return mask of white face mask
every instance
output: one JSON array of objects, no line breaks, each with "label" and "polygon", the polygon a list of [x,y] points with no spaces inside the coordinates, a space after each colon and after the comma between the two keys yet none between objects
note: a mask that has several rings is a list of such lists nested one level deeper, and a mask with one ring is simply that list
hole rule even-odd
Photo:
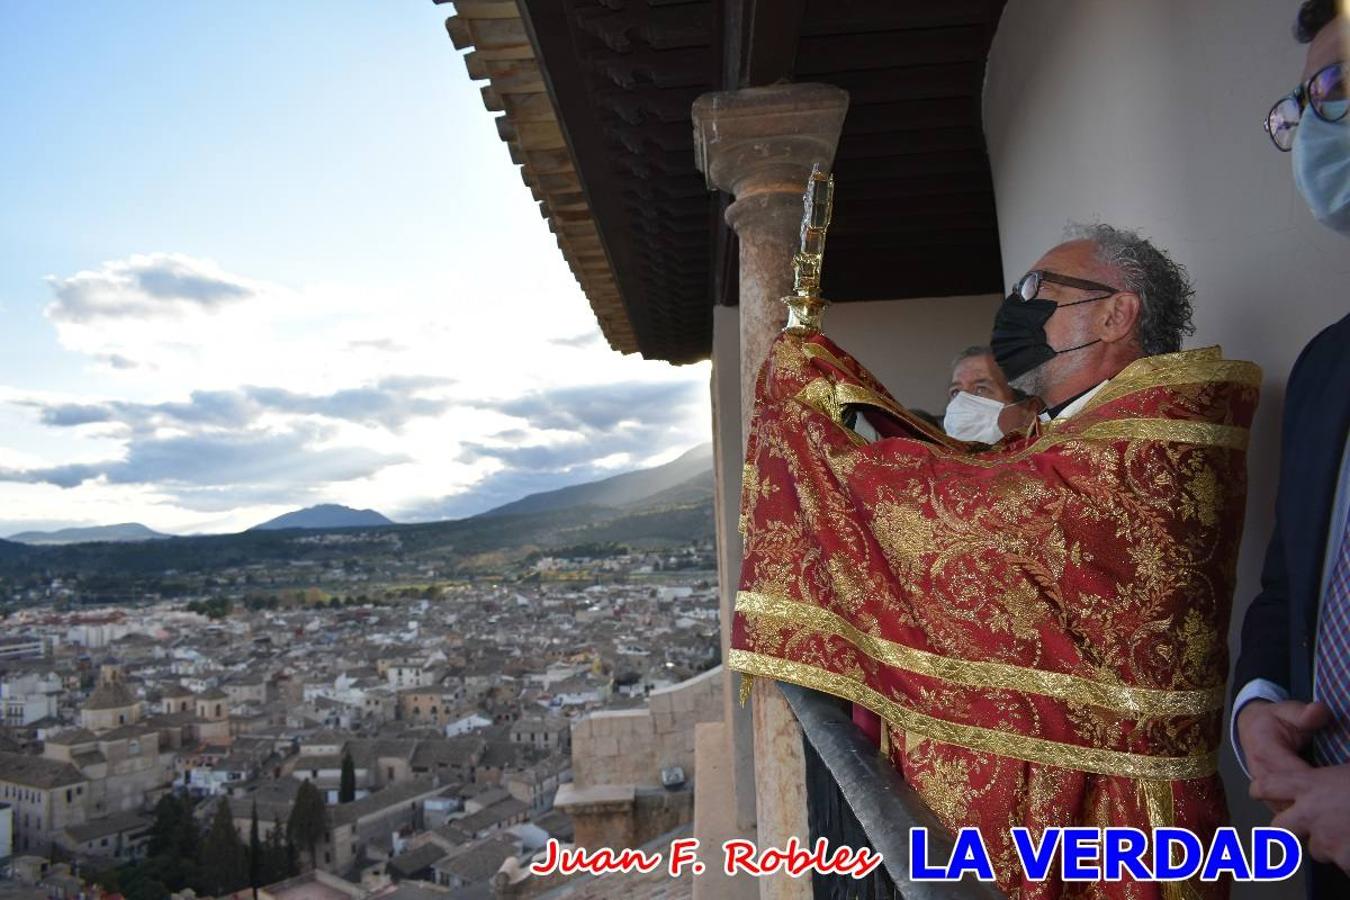
[{"label": "white face mask", "polygon": [[1309,109],[1302,114],[1294,141],[1292,159],[1295,183],[1315,218],[1323,224],[1345,235],[1350,235],[1350,118],[1334,122],[1325,122]]},{"label": "white face mask", "polygon": [[960,440],[992,444],[1000,440],[1004,434],[998,424],[999,414],[1005,406],[1001,402],[962,391],[952,398],[947,407],[943,422],[944,431],[950,436]]}]

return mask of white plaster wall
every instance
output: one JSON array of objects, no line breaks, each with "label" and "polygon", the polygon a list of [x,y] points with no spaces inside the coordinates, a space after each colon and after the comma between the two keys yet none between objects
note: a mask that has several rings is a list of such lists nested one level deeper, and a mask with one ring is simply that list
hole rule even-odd
[{"label": "white plaster wall", "polygon": [[[1005,281],[1026,269],[1046,247],[1057,241],[1067,220],[1094,220],[1141,228],[1188,268],[1198,288],[1195,335],[1188,346],[1221,344],[1228,356],[1254,360],[1266,370],[1262,398],[1249,455],[1250,491],[1231,641],[1234,650],[1243,611],[1258,588],[1259,565],[1269,533],[1278,455],[1278,424],[1286,373],[1308,338],[1350,310],[1350,243],[1313,222],[1292,185],[1289,155],[1276,152],[1259,125],[1274,99],[1291,89],[1301,69],[1303,49],[1289,37],[1296,0],[1073,0],[1009,0],[991,50],[984,100],[985,126],[996,192]],[[1223,766],[1235,825],[1246,827],[1264,821],[1226,747]],[[1234,897],[1294,896],[1288,883],[1277,886],[1237,885]]]},{"label": "white plaster wall", "polygon": [[839,304],[830,307],[825,314],[823,332],[867,367],[904,405],[924,410],[941,417],[945,410],[953,357],[968,346],[987,343],[1000,295],[980,295]]}]

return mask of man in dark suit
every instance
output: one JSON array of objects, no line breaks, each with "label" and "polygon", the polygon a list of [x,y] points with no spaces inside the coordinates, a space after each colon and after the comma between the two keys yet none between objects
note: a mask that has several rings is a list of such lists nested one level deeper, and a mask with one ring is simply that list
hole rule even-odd
[{"label": "man in dark suit", "polygon": [[[1238,757],[1252,779],[1251,794],[1276,812],[1273,823],[1297,833],[1315,864],[1309,871],[1309,890],[1314,897],[1350,898],[1350,724],[1350,474],[1350,319],[1348,315],[1316,336],[1303,351],[1289,376],[1282,432],[1282,458],[1274,532],[1266,555],[1261,591],[1247,612],[1234,682],[1233,737]],[[1300,8],[1296,34],[1309,48],[1300,87],[1271,109],[1266,128],[1279,150],[1291,151],[1296,185],[1316,217],[1327,226],[1350,237],[1350,119],[1347,115],[1345,60],[1350,25],[1333,0],[1308,0]]]}]

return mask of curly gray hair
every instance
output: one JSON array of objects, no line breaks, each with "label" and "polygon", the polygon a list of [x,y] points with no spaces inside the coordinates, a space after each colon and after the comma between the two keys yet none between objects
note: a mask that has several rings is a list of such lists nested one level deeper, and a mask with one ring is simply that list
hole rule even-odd
[{"label": "curly gray hair", "polygon": [[1136,231],[1099,223],[1071,223],[1065,235],[1072,239],[1085,239],[1095,243],[1097,259],[1120,273],[1122,288],[1138,295],[1141,303],[1137,337],[1145,356],[1179,351],[1184,337],[1194,334],[1192,302],[1194,289],[1184,268]]},{"label": "curly gray hair", "polygon": [[1329,24],[1336,18],[1338,10],[1336,0],[1307,0],[1299,7],[1293,31],[1295,38],[1301,44],[1311,43],[1322,28]]}]

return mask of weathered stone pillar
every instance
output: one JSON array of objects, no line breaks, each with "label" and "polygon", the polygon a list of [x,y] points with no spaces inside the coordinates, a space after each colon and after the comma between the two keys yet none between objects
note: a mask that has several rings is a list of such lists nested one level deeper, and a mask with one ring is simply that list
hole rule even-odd
[{"label": "weathered stone pillar", "polygon": [[[748,434],[755,379],[771,343],[786,321],[786,309],[779,301],[792,287],[791,261],[799,241],[803,194],[812,166],[831,167],[849,100],[846,91],[821,84],[787,84],[702,95],[694,102],[693,113],[697,162],[711,187],[727,191],[735,197],[725,216],[739,238],[739,311],[742,442]],[[757,837],[760,847],[781,846],[794,835],[805,844],[808,836],[802,734],[776,683],[758,678],[752,697],[752,722],[746,724],[743,711],[728,710],[726,736],[738,810],[748,805],[747,789],[753,772]],[[766,900],[808,898],[811,892],[810,880],[778,876],[761,879],[760,896]],[[731,615],[723,615],[723,629],[731,628]],[[751,724],[752,740],[747,741],[743,725]],[[735,579],[736,571],[723,571],[721,577]],[[734,701],[735,691],[728,689],[728,706]],[[739,484],[725,486],[740,492]]]},{"label": "weathered stone pillar", "polygon": [[786,310],[778,300],[790,292],[792,281],[791,259],[798,246],[804,189],[813,164],[831,167],[848,103],[847,91],[825,84],[784,84],[702,95],[693,106],[696,160],[710,187],[727,191],[737,198],[726,211],[726,219],[739,238],[739,298],[742,374],[742,411],[747,427],[753,399],[754,380],[768,347],[786,320]]}]

